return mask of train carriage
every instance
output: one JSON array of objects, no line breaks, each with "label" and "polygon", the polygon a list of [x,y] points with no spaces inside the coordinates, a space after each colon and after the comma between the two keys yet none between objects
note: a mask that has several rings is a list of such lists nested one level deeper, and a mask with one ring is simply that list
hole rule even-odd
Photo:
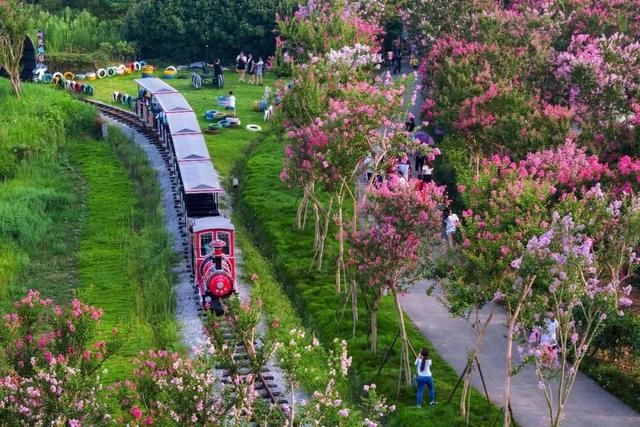
[{"label": "train carriage", "polygon": [[145,99],[140,100],[136,105],[136,112],[143,121],[153,127],[159,137],[160,142],[170,155],[169,163],[172,170],[177,176],[179,187],[179,203],[185,219],[184,223],[188,239],[189,267],[193,273],[194,283],[204,306],[221,313],[221,300],[235,292],[236,275],[235,270],[235,230],[231,221],[220,214],[219,203],[222,190],[217,172],[214,168],[196,116],[182,95],[162,80],[154,78],[145,78],[136,80]]}]

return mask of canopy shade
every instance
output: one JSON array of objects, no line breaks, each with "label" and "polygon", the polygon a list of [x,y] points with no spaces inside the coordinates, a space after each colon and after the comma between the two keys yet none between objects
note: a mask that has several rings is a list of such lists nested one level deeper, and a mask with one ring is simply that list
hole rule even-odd
[{"label": "canopy shade", "polygon": [[197,232],[205,230],[215,229],[234,230],[234,226],[229,219],[222,216],[218,216],[216,217],[211,217],[201,218],[194,220],[193,225],[193,231]]},{"label": "canopy shade", "polygon": [[137,79],[133,80],[142,88],[148,91],[153,95],[171,93],[177,93],[179,92],[159,78],[149,77],[146,78]]},{"label": "canopy shade", "polygon": [[182,113],[166,114],[166,121],[169,127],[171,135],[200,134],[201,132],[197,118],[193,112],[184,112]]},{"label": "canopy shade", "polygon": [[161,93],[154,96],[160,106],[165,113],[188,112],[192,112],[192,109],[185,99],[182,94],[178,93]]},{"label": "canopy shade", "polygon": [[424,144],[431,145],[435,144],[433,137],[429,134],[425,132],[419,131],[414,134],[414,138],[418,140],[422,143]]},{"label": "canopy shade", "polygon": [[203,193],[222,192],[222,188],[220,187],[218,175],[213,166],[210,160],[204,160],[202,161],[186,161],[178,162],[178,166],[185,194],[186,193]]},{"label": "canopy shade", "polygon": [[204,138],[202,134],[190,134],[186,135],[178,135],[172,136],[173,145],[175,154],[178,161],[187,161],[206,160],[210,159],[207,147]]}]

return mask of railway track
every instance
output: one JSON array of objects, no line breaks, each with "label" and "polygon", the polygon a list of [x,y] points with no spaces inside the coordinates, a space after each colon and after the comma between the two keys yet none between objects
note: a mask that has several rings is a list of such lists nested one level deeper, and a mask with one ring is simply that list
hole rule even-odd
[{"label": "railway track", "polygon": [[[155,146],[162,158],[170,177],[173,201],[179,223],[184,265],[184,270],[189,271],[188,263],[189,259],[187,237],[185,230],[185,223],[186,219],[183,214],[178,195],[179,181],[171,163],[171,156],[161,142],[158,133],[150,126],[142,122],[137,115],[130,111],[94,100],[81,97],[81,100],[96,107],[103,116],[123,124],[135,130]],[[261,369],[254,383],[254,388],[259,395],[273,404],[284,410],[289,402],[278,388],[270,368],[266,367]],[[251,374],[249,356],[243,342],[233,342],[233,335],[228,324],[223,322],[222,327],[227,346],[235,347],[234,362],[239,367],[238,371],[242,377]],[[223,383],[232,381],[229,369],[218,369]],[[206,316],[198,305],[201,319],[205,320]],[[195,279],[194,274],[190,271],[191,284]]]}]

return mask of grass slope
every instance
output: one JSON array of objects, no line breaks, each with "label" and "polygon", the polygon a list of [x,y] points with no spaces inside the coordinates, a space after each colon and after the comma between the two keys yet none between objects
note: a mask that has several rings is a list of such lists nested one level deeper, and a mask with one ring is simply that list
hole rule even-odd
[{"label": "grass slope", "polygon": [[105,142],[89,141],[75,145],[71,150],[74,163],[78,165],[86,183],[87,205],[87,220],[83,230],[78,253],[79,275],[81,284],[80,297],[89,304],[103,308],[104,314],[102,327],[105,332],[115,327],[123,329],[127,322],[135,322],[130,329],[131,336],[120,353],[106,364],[111,378],[119,378],[129,373],[129,362],[140,350],[150,348],[152,343],[150,330],[145,324],[137,322],[135,289],[129,279],[127,264],[127,245],[132,226],[132,218],[134,207],[134,189],[128,179],[127,172],[118,160],[110,146]]},{"label": "grass slope", "polygon": [[78,188],[79,178],[69,161],[66,149],[74,140],[85,137],[95,131],[96,113],[93,108],[77,102],[53,89],[31,85],[24,85],[21,99],[14,98],[7,80],[0,78],[0,110],[3,116],[0,120],[0,311],[9,309],[12,301],[24,295],[29,288],[37,289],[47,296],[62,300],[68,300],[77,284],[74,254],[84,213]]}]

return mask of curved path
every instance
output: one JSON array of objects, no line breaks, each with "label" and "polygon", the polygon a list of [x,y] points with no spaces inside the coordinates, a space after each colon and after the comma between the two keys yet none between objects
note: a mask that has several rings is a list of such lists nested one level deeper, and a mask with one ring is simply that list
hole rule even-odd
[{"label": "curved path", "polygon": [[[462,318],[452,318],[447,310],[437,298],[438,291],[428,297],[426,293],[429,281],[421,281],[408,293],[400,298],[405,312],[423,334],[435,347],[440,355],[460,374],[465,368],[468,353],[475,342],[476,336],[471,323]],[[640,427],[640,415],[601,387],[583,373],[579,373],[575,383],[565,411],[564,426],[588,427]],[[479,357],[480,363],[491,400],[500,408],[502,405],[505,373],[504,352],[506,347],[507,315],[503,308],[497,310],[489,327]],[[533,369],[527,367],[512,379],[511,403],[514,417],[517,423],[523,427],[548,426],[547,406],[542,391],[538,389],[538,380]],[[416,118],[416,123],[420,125],[420,108],[424,100],[422,93],[418,93],[418,97],[412,111]],[[483,389],[478,373],[474,371],[473,384],[479,391]],[[517,352],[514,348],[514,364],[519,362]],[[433,366],[436,382],[438,366]],[[414,71],[407,67],[402,70],[407,73]],[[481,318],[485,318],[486,313],[482,313]],[[439,398],[446,399],[446,395]]]}]

